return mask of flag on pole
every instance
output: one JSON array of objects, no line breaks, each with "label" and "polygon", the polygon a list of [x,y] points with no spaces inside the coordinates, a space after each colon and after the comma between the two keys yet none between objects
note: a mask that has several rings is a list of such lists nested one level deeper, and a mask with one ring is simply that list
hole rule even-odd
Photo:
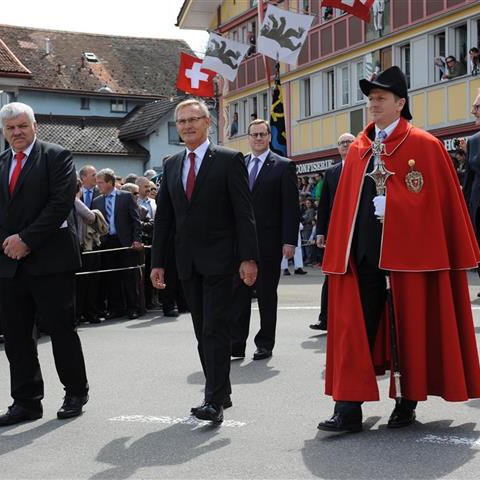
[{"label": "flag on pole", "polygon": [[314,18],[313,16],[295,13],[276,7],[272,5],[268,5],[266,13],[260,28],[260,32],[257,40],[258,52],[275,60],[290,64],[296,64],[301,49],[306,39],[309,30]]},{"label": "flag on pole", "polygon": [[370,20],[370,11],[373,4],[376,0],[322,0],[322,7],[330,6],[335,8],[340,9],[357,17],[368,23]]},{"label": "flag on pole", "polygon": [[271,136],[270,149],[279,155],[286,157],[287,155],[287,143],[286,128],[284,107],[282,89],[280,81],[280,66],[278,62],[276,65],[276,70],[275,83],[273,89],[271,110],[270,113],[270,120]]},{"label": "flag on pole", "polygon": [[216,73],[210,70],[204,69],[202,66],[202,60],[194,56],[192,56],[182,52],[181,54],[176,86],[178,90],[201,97],[214,97],[214,78]]},{"label": "flag on pole", "polygon": [[230,81],[234,81],[237,74],[238,68],[250,46],[245,44],[233,41],[211,32],[209,39],[206,52],[203,61],[202,68],[207,68],[216,72],[223,77]]}]

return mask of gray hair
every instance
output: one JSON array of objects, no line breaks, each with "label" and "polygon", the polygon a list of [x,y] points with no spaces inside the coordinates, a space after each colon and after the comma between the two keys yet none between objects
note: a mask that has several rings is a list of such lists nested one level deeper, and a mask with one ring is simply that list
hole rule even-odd
[{"label": "gray hair", "polygon": [[92,165],[85,165],[79,170],[79,174],[80,178],[85,178],[83,177],[87,176],[89,170],[95,170],[96,173],[96,171],[95,167]]},{"label": "gray hair", "polygon": [[150,179],[154,177],[157,173],[154,169],[149,169],[144,172],[144,177],[145,177],[150,180]]},{"label": "gray hair", "polygon": [[104,178],[104,179],[107,183],[111,183],[114,187],[116,178],[113,170],[109,168],[104,168],[97,172],[96,176]]},{"label": "gray hair", "polygon": [[194,98],[190,98],[181,102],[176,106],[174,114],[176,120],[178,116],[178,112],[182,109],[186,107],[193,106],[198,106],[207,119],[208,118],[210,117],[210,113],[207,106],[204,101],[199,99]]},{"label": "gray hair", "polygon": [[135,183],[138,186],[149,183],[151,181],[146,177],[140,176],[133,182],[131,183]]},{"label": "gray hair", "polygon": [[3,127],[4,120],[14,118],[19,116],[23,114],[26,114],[31,124],[35,123],[35,117],[33,109],[28,105],[23,103],[17,102],[12,102],[3,106],[0,111],[0,127]]},{"label": "gray hair", "polygon": [[122,185],[121,190],[127,191],[131,193],[137,192],[138,190],[138,185],[137,185],[133,183],[124,183],[126,184]]}]

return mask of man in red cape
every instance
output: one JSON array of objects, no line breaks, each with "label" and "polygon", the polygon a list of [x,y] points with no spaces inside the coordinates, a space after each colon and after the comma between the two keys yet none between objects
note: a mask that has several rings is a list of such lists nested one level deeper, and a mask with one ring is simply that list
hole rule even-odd
[{"label": "man in red cape", "polygon": [[[410,116],[405,75],[395,66],[386,70],[373,81],[361,80],[360,87],[369,100],[368,109],[373,120],[350,147],[340,180],[333,208],[323,269],[329,276],[329,298],[326,381],[326,391],[336,402],[333,417],[318,424],[318,429],[333,432],[354,432],[362,430],[362,402],[380,399],[375,375],[390,369],[390,349],[385,335],[386,271],[390,272],[394,307],[401,378],[402,400],[396,404],[388,422],[390,428],[407,426],[414,422],[416,404],[431,395],[440,396],[448,401],[462,401],[480,396],[480,369],[467,282],[466,271],[477,267],[480,253],[452,162],[441,142],[428,133],[409,124]],[[386,180],[386,196],[377,195],[374,181],[365,174],[373,170],[372,141],[377,138],[383,143],[382,159],[387,170],[395,173]],[[390,396],[395,397],[394,385],[390,381]]]}]

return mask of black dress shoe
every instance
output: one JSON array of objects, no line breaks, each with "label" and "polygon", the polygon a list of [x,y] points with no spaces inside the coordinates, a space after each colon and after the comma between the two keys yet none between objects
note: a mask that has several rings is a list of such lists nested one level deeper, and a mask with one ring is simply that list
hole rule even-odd
[{"label": "black dress shoe", "polygon": [[175,318],[179,316],[179,313],[177,309],[175,308],[172,309],[167,311],[164,311],[163,316],[166,317],[170,317]]},{"label": "black dress shoe", "polygon": [[309,328],[316,330],[321,330],[326,331],[327,329],[327,323],[324,321],[320,321],[316,323],[309,325]]},{"label": "black dress shoe", "polygon": [[128,318],[131,320],[137,319],[139,318],[139,314],[138,311],[134,310],[128,312]]},{"label": "black dress shoe", "polygon": [[98,315],[92,315],[88,317],[87,316],[87,321],[91,324],[97,324],[101,323],[101,321]]},{"label": "black dress shoe", "polygon": [[283,271],[283,275],[286,276],[290,276],[291,274],[289,270],[288,269],[284,269]]},{"label": "black dress shoe", "polygon": [[244,358],[245,356],[245,351],[243,350],[232,350],[231,355],[231,357],[236,358]]},{"label": "black dress shoe", "polygon": [[263,347],[258,347],[254,353],[253,358],[253,360],[259,360],[268,358],[272,356],[272,350],[269,350]]},{"label": "black dress shoe", "polygon": [[196,409],[193,415],[197,418],[201,420],[207,420],[211,421],[215,423],[221,423],[223,420],[223,405],[218,405],[214,403],[209,402]]},{"label": "black dress shoe", "polygon": [[105,319],[108,320],[109,320],[122,317],[125,314],[122,312],[113,311],[109,311],[105,313]]},{"label": "black dress shoe", "polygon": [[389,419],[387,426],[389,428],[400,428],[408,426],[414,423],[416,416],[414,409],[403,408],[398,406],[394,408],[394,409]]},{"label": "black dress shoe", "polygon": [[82,396],[70,396],[66,395],[63,403],[61,407],[57,412],[57,417],[60,419],[65,419],[74,417],[78,416],[82,414],[82,408],[88,401],[89,397],[88,395]]},{"label": "black dress shoe", "polygon": [[317,428],[322,431],[342,433],[345,432],[349,432],[353,433],[362,431],[362,422],[361,417],[350,417],[343,415],[339,413],[334,413],[331,418],[318,424]]},{"label": "black dress shoe", "polygon": [[[223,409],[226,409],[232,407],[233,404],[230,395],[227,395],[224,400],[223,403]],[[192,407],[190,411],[193,415],[199,409],[205,406],[207,402],[203,401],[205,402],[201,405],[196,407]]]},{"label": "black dress shoe", "polygon": [[8,407],[8,411],[4,414],[0,416],[0,426],[7,426],[12,425],[26,421],[40,419],[43,415],[43,411],[41,406],[39,410],[32,410],[19,405],[14,403],[14,404]]},{"label": "black dress shoe", "polygon": [[297,275],[304,275],[308,273],[301,268],[297,268],[296,270],[295,268],[294,274]]}]

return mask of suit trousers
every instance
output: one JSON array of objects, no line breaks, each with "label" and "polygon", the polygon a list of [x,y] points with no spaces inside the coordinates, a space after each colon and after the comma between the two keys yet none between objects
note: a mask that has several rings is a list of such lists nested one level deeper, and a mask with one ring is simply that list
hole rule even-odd
[{"label": "suit trousers", "polygon": [[205,401],[222,404],[226,395],[231,394],[230,373],[230,311],[232,292],[232,274],[222,275],[203,276],[194,270],[190,278],[182,281],[185,297],[191,312],[195,334],[198,344],[198,350],[204,374],[206,379],[205,390]]},{"label": "suit trousers", "polygon": [[[277,290],[280,277],[280,268],[281,256],[276,256],[260,258],[257,279],[255,286],[257,295],[260,318],[260,329],[255,337],[254,341],[256,346],[269,350],[273,350],[275,342],[275,337],[277,318],[277,311],[278,299]],[[232,321],[232,351],[245,351],[249,331],[251,311],[251,287],[247,287],[237,273],[234,278],[233,286]]]},{"label": "suit trousers", "polygon": [[[129,312],[139,310],[139,297],[138,280],[139,276],[138,271],[132,270],[124,270],[107,273],[107,285],[106,289],[108,309],[111,312],[120,313],[124,313],[125,309]],[[102,258],[102,268],[107,269],[123,268],[138,265],[138,254],[134,251],[123,250],[116,252],[108,252],[101,254]],[[112,236],[108,235],[102,244],[102,249],[112,249],[122,247],[117,236]]]},{"label": "suit trousers", "polygon": [[35,317],[37,313],[50,335],[56,369],[67,395],[87,395],[88,389],[84,359],[79,337],[75,329],[74,273],[60,273],[52,275],[32,276],[26,273],[20,266],[14,278],[0,278],[0,302],[2,309],[2,327],[5,338],[5,351],[10,364],[11,386],[11,395],[15,402],[28,408],[39,408],[40,402],[44,395],[44,386],[37,353],[36,339],[34,337]]}]

